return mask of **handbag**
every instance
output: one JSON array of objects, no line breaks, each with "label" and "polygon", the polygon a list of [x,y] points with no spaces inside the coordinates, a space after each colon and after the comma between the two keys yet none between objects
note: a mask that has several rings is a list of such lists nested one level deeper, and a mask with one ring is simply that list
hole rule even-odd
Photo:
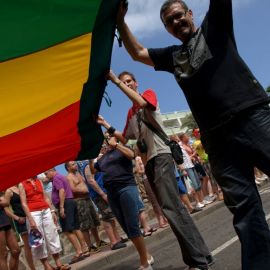
[{"label": "handbag", "polygon": [[162,139],[165,144],[170,147],[170,148],[172,155],[173,158],[176,164],[179,165],[183,163],[183,155],[182,150],[178,143],[174,141],[169,139],[163,130],[159,130],[157,129],[152,125],[141,118],[141,121],[151,130]]},{"label": "handbag", "polygon": [[173,158],[175,161],[177,165],[179,165],[183,163],[183,154],[181,148],[178,143],[173,140],[168,140],[167,144],[165,141],[165,145],[166,144],[169,146],[172,153]]}]

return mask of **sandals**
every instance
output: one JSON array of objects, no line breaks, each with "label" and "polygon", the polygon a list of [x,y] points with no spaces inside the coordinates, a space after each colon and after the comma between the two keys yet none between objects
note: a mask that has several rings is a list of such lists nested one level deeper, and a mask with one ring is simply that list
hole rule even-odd
[{"label": "sandals", "polygon": [[83,256],[83,253],[78,256],[75,255],[71,260],[69,263],[69,265],[76,263],[83,260],[84,259],[86,258]]},{"label": "sandals", "polygon": [[121,238],[120,242],[123,243],[125,243],[129,241],[129,239],[127,238],[122,238],[121,236],[120,240]]},{"label": "sandals", "polygon": [[91,253],[87,250],[88,251],[84,251],[81,255],[82,256],[85,258],[90,256]]},{"label": "sandals", "polygon": [[122,243],[121,241],[115,244],[111,247],[111,250],[115,250],[127,247],[128,246],[124,243]]},{"label": "sandals", "polygon": [[150,231],[146,232],[144,232],[142,233],[143,237],[147,237],[152,235],[152,232]]},{"label": "sandals", "polygon": [[149,232],[153,233],[157,231],[157,228],[153,227],[151,227],[149,231]]},{"label": "sandals", "polygon": [[143,237],[147,237],[153,235],[151,234],[157,231],[157,228],[153,227],[152,226],[148,232],[144,232],[142,233]]},{"label": "sandals", "polygon": [[160,224],[159,228],[165,228],[169,226],[169,224],[167,223],[165,223],[161,225]]}]

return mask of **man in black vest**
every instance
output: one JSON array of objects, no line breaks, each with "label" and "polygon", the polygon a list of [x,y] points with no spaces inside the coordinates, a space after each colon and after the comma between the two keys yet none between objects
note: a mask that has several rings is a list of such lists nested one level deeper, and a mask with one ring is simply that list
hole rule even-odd
[{"label": "man in black vest", "polygon": [[254,173],[255,166],[270,176],[270,117],[269,98],[260,84],[239,55],[236,45],[233,28],[232,0],[210,0],[210,6],[208,12],[199,28],[195,28],[192,12],[182,0],[166,0],[161,8],[160,17],[167,31],[182,42],[182,44],[158,49],[147,49],[138,42],[129,29],[124,19],[127,9],[123,3],[120,7],[117,18],[117,26],[124,44],[127,50],[133,59],[154,67],[155,69],[172,73],[185,95],[194,116],[200,128],[202,142],[208,154],[214,176],[223,190],[226,205],[234,215],[234,226],[242,245],[242,266],[244,270],[270,269],[270,232],[264,214],[260,197],[255,184]]}]

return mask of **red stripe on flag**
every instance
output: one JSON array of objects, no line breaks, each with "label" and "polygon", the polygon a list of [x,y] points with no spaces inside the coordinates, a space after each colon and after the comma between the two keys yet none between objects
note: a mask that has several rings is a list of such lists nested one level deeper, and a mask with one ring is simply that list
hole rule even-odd
[{"label": "red stripe on flag", "polygon": [[27,128],[9,135],[0,138],[0,191],[5,189],[26,179],[42,172],[54,166],[69,160],[73,160],[76,158],[81,147],[81,139],[78,132],[77,123],[79,118],[80,102],[78,101],[53,115]]}]

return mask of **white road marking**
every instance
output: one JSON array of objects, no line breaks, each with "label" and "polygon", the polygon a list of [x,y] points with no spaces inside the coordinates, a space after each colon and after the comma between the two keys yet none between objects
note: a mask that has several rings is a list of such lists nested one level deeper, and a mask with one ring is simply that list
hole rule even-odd
[{"label": "white road marking", "polygon": [[[222,245],[217,248],[210,253],[214,256],[216,255],[231,245],[235,242],[238,241],[238,236],[236,236],[234,237],[228,241],[226,242]],[[270,215],[269,213],[266,217],[266,220],[269,220],[270,219]]]}]

